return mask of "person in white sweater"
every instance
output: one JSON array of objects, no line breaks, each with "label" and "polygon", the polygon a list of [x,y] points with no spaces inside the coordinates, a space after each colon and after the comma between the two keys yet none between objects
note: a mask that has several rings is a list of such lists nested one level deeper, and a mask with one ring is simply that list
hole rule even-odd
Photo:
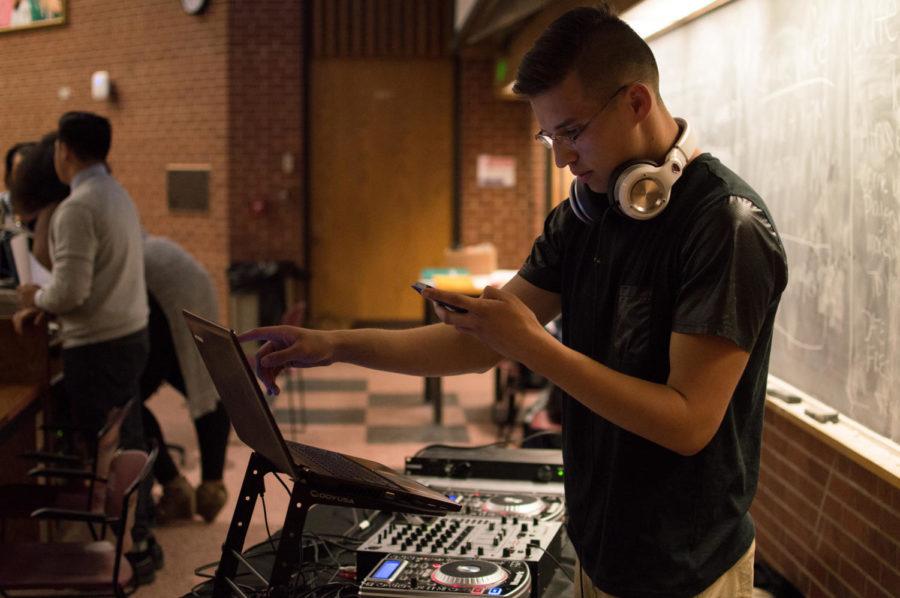
[{"label": "person in white sweater", "polygon": [[[111,409],[125,405],[130,399],[140,396],[139,380],[145,366],[149,349],[147,332],[148,308],[143,259],[143,244],[138,212],[129,194],[108,172],[105,163],[111,144],[111,127],[108,119],[91,113],[70,112],[61,116],[53,152],[56,174],[72,190],[50,218],[49,247],[53,266],[49,283],[42,287],[32,284],[22,285],[17,289],[21,309],[37,309],[55,316],[61,325],[64,388],[78,422],[90,430],[99,431]],[[162,556],[150,530],[152,522],[152,502],[148,484],[140,491],[132,537],[135,545],[129,556],[140,584],[151,581]],[[140,411],[133,408],[122,427],[122,447],[147,450]],[[17,182],[13,181],[13,194],[15,202]]]},{"label": "person in white sweater", "polygon": [[[142,233],[145,279],[149,309],[148,332],[150,347],[147,363],[140,380],[141,399],[145,401],[154,395],[163,383],[168,383],[184,396],[196,429],[200,452],[202,481],[195,492],[167,451],[160,451],[154,466],[154,475],[164,489],[155,512],[159,524],[200,514],[206,521],[212,521],[227,500],[227,492],[222,481],[230,426],[230,422],[181,314],[183,308],[214,321],[219,317],[214,283],[206,269],[178,243],[167,238]],[[25,221],[37,223],[32,251],[38,262],[49,271],[54,265],[49,254],[47,235],[37,233],[47,228],[61,202],[69,196],[69,188],[60,181],[53,166],[55,134],[45,137],[37,146],[35,159],[20,170],[19,192],[16,197],[16,212]],[[141,409],[145,438],[161,447],[166,446],[163,432],[152,411],[144,405]]]}]

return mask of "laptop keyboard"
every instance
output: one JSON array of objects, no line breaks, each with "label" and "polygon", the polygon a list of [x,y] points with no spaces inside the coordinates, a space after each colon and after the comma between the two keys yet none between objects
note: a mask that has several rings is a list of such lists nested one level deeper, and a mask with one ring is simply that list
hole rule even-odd
[{"label": "laptop keyboard", "polygon": [[307,445],[303,445],[287,442],[288,449],[292,456],[301,463],[305,461],[311,462],[324,471],[336,477],[355,480],[390,489],[397,489],[396,485],[360,464],[339,454]]}]

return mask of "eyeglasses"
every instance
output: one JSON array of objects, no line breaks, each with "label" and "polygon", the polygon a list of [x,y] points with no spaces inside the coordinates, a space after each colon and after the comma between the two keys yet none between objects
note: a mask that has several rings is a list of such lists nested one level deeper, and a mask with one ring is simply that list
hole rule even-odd
[{"label": "eyeglasses", "polygon": [[535,134],[534,139],[538,141],[550,150],[555,144],[565,145],[573,149],[579,136],[585,131],[595,118],[601,114],[610,104],[615,97],[634,83],[633,82],[621,86],[611,95],[598,111],[593,114],[585,123],[581,125],[558,134],[551,134],[541,131]]}]

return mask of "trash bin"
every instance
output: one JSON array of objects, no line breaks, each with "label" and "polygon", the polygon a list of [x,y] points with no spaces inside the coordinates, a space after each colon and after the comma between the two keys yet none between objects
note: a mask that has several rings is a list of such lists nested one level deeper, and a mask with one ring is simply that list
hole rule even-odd
[{"label": "trash bin", "polygon": [[294,280],[303,279],[303,270],[292,261],[280,260],[278,261],[244,261],[231,263],[227,271],[231,301],[231,313],[233,325],[240,331],[255,327],[279,324],[283,315],[294,302]]}]

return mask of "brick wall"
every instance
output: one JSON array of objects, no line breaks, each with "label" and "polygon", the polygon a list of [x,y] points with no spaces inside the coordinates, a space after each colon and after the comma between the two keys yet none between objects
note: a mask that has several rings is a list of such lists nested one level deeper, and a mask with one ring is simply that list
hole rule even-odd
[{"label": "brick wall", "polygon": [[[490,241],[497,247],[499,267],[517,269],[527,255],[545,214],[543,181],[544,165],[542,151],[532,139],[533,119],[529,105],[525,102],[498,99],[493,92],[494,61],[490,57],[468,56],[463,59],[461,71],[462,99],[461,240],[464,245]],[[510,189],[478,188],[476,177],[476,164],[479,153],[516,157],[516,186]]]},{"label": "brick wall", "polygon": [[[228,315],[226,268],[232,260],[289,259],[300,262],[302,249],[301,218],[302,112],[300,86],[302,4],[291,0],[264,0],[251,3],[211,2],[205,14],[188,16],[172,0],[132,0],[128,2],[84,0],[69,3],[69,18],[66,26],[11,33],[0,38],[0,149],[22,140],[34,139],[55,128],[58,117],[67,110],[89,110],[109,117],[115,131],[110,160],[115,175],[134,197],[146,230],[177,240],[206,266],[216,281],[222,318]],[[166,164],[209,164],[211,170],[209,211],[201,213],[171,212],[166,205]],[[90,74],[97,70],[108,70],[119,95],[115,103],[92,101],[89,94]],[[285,174],[282,170],[282,155],[291,153],[295,171]],[[263,200],[265,208],[259,215],[251,210],[253,200]],[[57,92],[67,86],[71,96],[62,100]]]},{"label": "brick wall", "polygon": [[900,593],[900,490],[856,463],[815,436],[790,416],[786,416],[775,407],[768,406],[765,421],[759,489],[751,510],[756,523],[758,555],[781,573],[809,598],[861,596],[867,598],[890,598]]},{"label": "brick wall", "polygon": [[[154,0],[111,2],[100,0],[69,2],[69,19],[65,26],[5,34],[0,39],[0,145],[6,149],[13,142],[35,138],[55,128],[58,117],[67,110],[87,110],[108,116],[114,128],[110,161],[114,174],[134,197],[146,230],[174,238],[194,254],[212,273],[220,291],[220,303],[224,301],[225,269],[228,262],[228,192],[226,130],[227,98],[223,91],[226,87],[227,3],[213,1],[204,16],[188,17],[176,1]],[[170,213],[166,204],[165,165],[173,163],[210,164],[211,182],[209,212],[198,214]],[[99,102],[90,99],[90,75],[97,70],[108,70],[118,94],[117,103]],[[69,99],[61,99],[57,92],[64,87],[72,89]]]},{"label": "brick wall", "polygon": [[[252,3],[211,2],[207,11],[199,17],[188,16],[171,0],[137,0],[113,3],[98,0],[70,3],[66,26],[11,33],[0,38],[0,148],[53,130],[59,115],[68,110],[90,110],[110,117],[115,131],[110,161],[115,173],[136,200],[145,228],[179,241],[211,271],[217,284],[223,318],[227,307],[226,268],[231,261],[266,259],[302,260],[302,91],[300,78],[302,54],[301,3],[285,0],[264,0]],[[530,140],[534,123],[528,103],[497,99],[493,93],[493,58],[478,56],[463,60],[462,153],[462,243],[492,242],[498,247],[500,267],[517,268],[524,259],[545,215],[543,151]],[[166,164],[210,164],[210,203],[208,213],[172,213],[165,203]],[[481,153],[515,156],[518,165],[515,189],[481,189],[476,184],[476,159]],[[108,70],[118,92],[118,102],[95,102],[89,98],[89,77],[94,70]],[[294,172],[282,171],[282,156],[293,157]],[[72,93],[62,100],[57,92],[67,86]]]},{"label": "brick wall", "polygon": [[[231,3],[229,17],[228,65],[230,107],[228,120],[229,172],[231,199],[229,234],[232,259],[236,261],[270,259],[302,261],[302,112],[301,66],[302,52],[302,2],[267,1]],[[290,153],[294,172],[283,172],[282,157]],[[262,210],[254,210],[254,201]]]}]

